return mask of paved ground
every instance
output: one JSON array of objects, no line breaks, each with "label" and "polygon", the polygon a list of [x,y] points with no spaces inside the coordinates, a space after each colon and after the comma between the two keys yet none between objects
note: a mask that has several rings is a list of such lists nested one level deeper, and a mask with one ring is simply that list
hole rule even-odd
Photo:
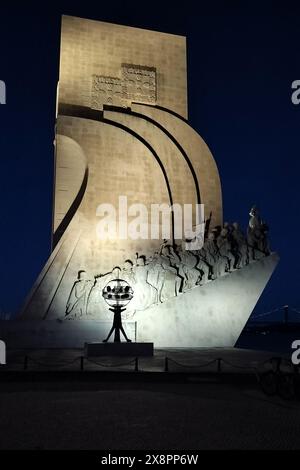
[{"label": "paved ground", "polygon": [[33,385],[35,390],[25,389],[15,384],[0,385],[0,449],[127,449],[131,450],[144,449],[249,449],[300,449],[300,403],[296,401],[292,402],[285,402],[279,398],[267,399],[258,388],[250,389],[220,384],[112,384],[106,383],[98,384],[97,390],[61,390],[61,384],[57,383],[57,390],[47,391],[39,391],[39,384]]},{"label": "paved ground", "polygon": [[[218,449],[300,449],[300,400],[285,401],[277,396],[270,398],[263,394],[255,380],[246,382],[239,373],[252,368],[270,369],[270,363],[265,363],[273,354],[233,349],[204,349],[200,350],[155,350],[155,357],[141,359],[140,366],[144,371],[159,373],[155,382],[143,382],[143,374],[134,373],[133,364],[115,367],[119,362],[128,362],[128,358],[101,358],[100,362],[106,364],[105,370],[133,372],[121,383],[118,375],[113,382],[108,382],[110,376],[97,375],[93,382],[77,379],[70,380],[67,371],[79,371],[80,362],[77,358],[83,353],[79,350],[59,351],[9,351],[8,364],[0,368],[0,449],[126,449],[130,450],[147,449],[159,450]],[[201,382],[198,373],[205,370],[216,371],[216,361],[202,369],[202,365],[219,357],[223,358],[222,371],[238,373],[236,381],[228,383],[218,383],[214,376]],[[28,371],[17,378],[18,382],[9,382],[1,372],[7,370],[23,370],[24,354],[29,354]],[[66,370],[62,380],[55,378],[41,382],[39,370]],[[158,377],[171,377],[172,372],[187,372],[185,383],[165,382]],[[103,370],[102,366],[85,361],[85,371]],[[171,358],[169,365],[170,372],[164,375],[165,357]],[[35,382],[22,380],[33,370]]]}]

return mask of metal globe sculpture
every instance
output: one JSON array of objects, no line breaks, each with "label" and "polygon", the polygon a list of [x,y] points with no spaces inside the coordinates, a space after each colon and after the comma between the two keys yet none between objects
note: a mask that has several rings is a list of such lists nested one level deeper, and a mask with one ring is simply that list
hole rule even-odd
[{"label": "metal globe sculpture", "polygon": [[132,341],[128,338],[122,325],[121,313],[126,310],[126,305],[130,302],[133,297],[134,292],[131,286],[124,280],[116,278],[108,283],[102,290],[102,295],[104,299],[109,306],[109,310],[114,313],[114,318],[112,327],[107,337],[103,342],[107,342],[114,331],[115,333],[114,342],[121,342],[120,335],[121,331],[127,342],[131,342]]},{"label": "metal globe sculpture", "polygon": [[111,281],[103,288],[102,295],[108,305],[111,307],[119,306],[124,307],[128,304],[133,297],[133,290],[131,286],[124,280],[120,279],[115,279]]}]

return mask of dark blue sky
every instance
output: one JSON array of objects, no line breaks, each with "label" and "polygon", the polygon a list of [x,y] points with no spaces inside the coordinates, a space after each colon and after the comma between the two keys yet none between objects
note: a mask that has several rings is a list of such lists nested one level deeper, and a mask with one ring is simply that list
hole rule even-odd
[{"label": "dark blue sky", "polygon": [[262,312],[287,303],[300,308],[299,277],[300,251],[298,247],[300,228],[298,201],[300,162],[300,107],[291,103],[291,82],[300,78],[300,5],[264,1],[263,8],[260,3],[231,1],[210,3],[185,1],[180,5],[166,1],[157,2],[125,1],[104,2],[78,1],[67,2],[62,0],[58,6],[31,2],[0,7],[0,80],[5,80],[7,87],[7,104],[0,107],[1,211],[1,255],[0,310],[15,311],[27,293],[50,253],[53,171],[53,150],[56,86],[58,75],[60,28],[61,13],[167,32],[186,35],[188,42],[189,121],[205,140],[211,149],[219,167],[223,190],[225,220],[239,221],[246,227],[250,205],[256,202],[271,228],[272,247],[281,255],[281,261],[255,311]]}]

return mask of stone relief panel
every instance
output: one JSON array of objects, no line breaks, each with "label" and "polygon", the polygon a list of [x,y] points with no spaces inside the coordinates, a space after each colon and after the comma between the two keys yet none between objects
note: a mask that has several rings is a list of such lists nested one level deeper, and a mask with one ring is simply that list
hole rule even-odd
[{"label": "stone relief panel", "polygon": [[157,86],[156,69],[152,67],[143,66],[131,64],[122,64],[121,69],[121,78],[96,75],[92,75],[91,106],[92,109],[102,110],[104,105],[122,106],[127,107],[133,102],[145,104],[155,104],[157,99]]},{"label": "stone relief panel", "polygon": [[121,106],[124,104],[122,98],[122,81],[118,78],[93,75],[92,80],[91,108],[101,110],[103,109],[103,104]]},{"label": "stone relief panel", "polygon": [[147,104],[156,104],[156,70],[155,68],[136,65],[122,64],[122,78],[124,97],[131,102],[137,102]]},{"label": "stone relief panel", "polygon": [[253,206],[250,212],[250,219],[246,234],[237,222],[231,223],[225,222],[223,227],[217,226],[210,231],[201,249],[187,250],[184,240],[182,246],[174,244],[169,240],[164,240],[163,244],[149,257],[136,253],[136,260],[127,259],[121,267],[117,266],[107,273],[99,273],[93,277],[88,278],[85,271],[79,271],[78,277],[73,286],[67,302],[65,318],[69,320],[80,318],[88,318],[107,319],[110,315],[103,297],[103,290],[109,282],[117,279],[126,281],[132,289],[133,297],[124,315],[126,319],[131,318],[139,311],[143,311],[156,304],[162,303],[173,297],[183,294],[194,287],[203,285],[209,282],[240,269],[272,253],[269,245],[268,226],[260,217],[257,207]]}]

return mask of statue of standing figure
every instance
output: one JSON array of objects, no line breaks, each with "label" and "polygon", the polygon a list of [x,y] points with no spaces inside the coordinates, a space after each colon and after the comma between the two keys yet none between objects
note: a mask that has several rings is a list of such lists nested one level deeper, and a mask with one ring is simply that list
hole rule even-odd
[{"label": "statue of standing figure", "polygon": [[231,250],[231,245],[229,237],[229,232],[228,228],[223,228],[217,238],[218,253],[219,255],[216,267],[218,277],[223,276],[227,272],[232,271],[234,266],[235,260],[234,256]]},{"label": "statue of standing figure", "polygon": [[268,228],[267,223],[263,222],[260,216],[258,208],[254,205],[251,209],[249,214],[250,218],[248,227],[247,232],[247,240],[249,248],[249,261],[259,260],[264,256],[270,255],[270,250],[268,238]]},{"label": "statue of standing figure", "polygon": [[208,237],[204,244],[203,248],[200,252],[200,258],[209,268],[209,272],[207,276],[207,280],[209,278],[213,280],[216,279],[217,275],[216,269],[216,265],[218,258],[218,247],[216,241],[216,234],[215,230],[212,230],[208,235]]},{"label": "statue of standing figure", "polygon": [[157,289],[149,282],[148,277],[148,267],[145,262],[145,256],[138,256],[135,266],[133,268],[133,272],[135,280],[134,289],[135,294],[131,303],[131,308],[135,310],[144,310],[153,304],[157,302]]},{"label": "statue of standing figure", "polygon": [[71,290],[67,303],[65,316],[71,318],[80,318],[87,315],[87,306],[90,292],[94,284],[94,282],[88,279],[86,271],[82,270],[78,272],[78,278],[75,282]]},{"label": "statue of standing figure", "polygon": [[238,270],[248,264],[249,260],[248,259],[248,249],[247,240],[245,236],[238,223],[234,222],[232,226],[233,226],[232,237],[233,240],[235,245],[235,251],[236,259],[235,266]]}]

